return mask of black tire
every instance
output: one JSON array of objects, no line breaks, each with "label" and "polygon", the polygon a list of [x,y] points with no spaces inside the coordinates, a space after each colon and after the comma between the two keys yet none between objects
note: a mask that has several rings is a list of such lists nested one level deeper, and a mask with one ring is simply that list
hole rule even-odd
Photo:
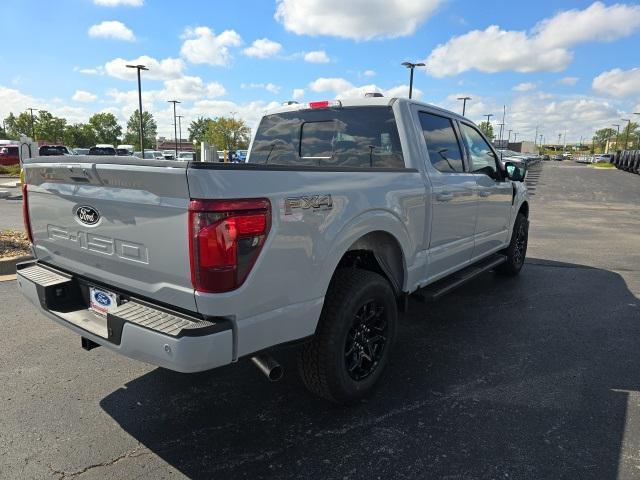
[{"label": "black tire", "polygon": [[395,295],[388,281],[379,274],[364,270],[349,268],[336,271],[327,292],[319,323],[313,340],[301,348],[299,360],[299,370],[305,386],[313,393],[332,402],[340,404],[352,404],[370,394],[374,389],[388,363],[389,355],[395,340],[397,324],[397,307]]},{"label": "black tire", "polygon": [[514,276],[518,275],[523,265],[525,260],[528,242],[528,231],[529,223],[527,218],[522,213],[518,213],[515,221],[509,246],[502,252],[507,258],[506,262],[500,265],[496,270],[500,274],[508,276]]}]

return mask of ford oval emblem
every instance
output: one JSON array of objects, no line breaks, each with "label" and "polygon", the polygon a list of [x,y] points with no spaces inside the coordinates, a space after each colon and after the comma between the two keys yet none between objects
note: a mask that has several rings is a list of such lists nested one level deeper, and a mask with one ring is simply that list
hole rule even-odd
[{"label": "ford oval emblem", "polygon": [[80,222],[87,225],[95,225],[100,219],[100,215],[98,211],[94,208],[90,206],[81,206],[76,209],[76,215]]},{"label": "ford oval emblem", "polygon": [[111,300],[108,295],[102,292],[95,292],[94,295],[94,300],[98,303],[106,307],[110,306],[111,304]]}]

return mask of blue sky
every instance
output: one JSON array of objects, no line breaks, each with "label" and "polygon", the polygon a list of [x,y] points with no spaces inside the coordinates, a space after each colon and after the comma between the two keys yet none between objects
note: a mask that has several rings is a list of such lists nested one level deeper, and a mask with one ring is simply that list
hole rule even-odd
[{"label": "blue sky", "polygon": [[265,109],[295,97],[300,101],[357,95],[376,89],[392,96],[407,95],[408,72],[399,64],[405,60],[427,62],[426,70],[416,71],[414,87],[422,100],[459,111],[458,95],[470,95],[466,114],[478,122],[489,112],[500,118],[503,104],[507,106],[507,125],[522,137],[532,139],[537,125],[548,140],[567,129],[567,140],[575,141],[640,110],[640,74],[637,51],[640,41],[640,4],[631,3],[563,1],[361,0],[194,1],[142,0],[3,0],[2,11],[4,47],[0,52],[4,75],[0,79],[0,117],[32,107],[47,109],[74,122],[85,121],[95,111],[112,111],[124,123],[136,106],[136,86],[123,64],[139,60],[153,69],[143,75],[144,107],[155,114],[161,134],[170,134],[172,118],[166,100],[173,98],[184,101],[179,107],[187,122],[201,115],[236,115],[253,124]]}]

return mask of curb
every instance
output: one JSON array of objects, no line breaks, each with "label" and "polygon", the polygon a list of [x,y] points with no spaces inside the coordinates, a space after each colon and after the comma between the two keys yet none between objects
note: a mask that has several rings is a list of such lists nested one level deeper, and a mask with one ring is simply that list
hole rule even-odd
[{"label": "curb", "polygon": [[25,261],[29,260],[33,258],[31,255],[27,255],[23,256],[11,257],[0,259],[0,275],[12,275],[16,273],[16,264]]}]

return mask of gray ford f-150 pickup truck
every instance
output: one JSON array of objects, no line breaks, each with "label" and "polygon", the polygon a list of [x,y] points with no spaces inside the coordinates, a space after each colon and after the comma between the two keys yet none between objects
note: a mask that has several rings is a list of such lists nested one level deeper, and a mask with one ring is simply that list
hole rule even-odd
[{"label": "gray ford f-150 pickup truck", "polygon": [[273,379],[282,371],[268,349],[289,342],[300,342],[300,373],[309,390],[336,403],[352,403],[370,392],[385,368],[395,338],[398,312],[412,292],[431,300],[484,270],[492,269],[515,276],[523,265],[527,244],[529,210],[523,168],[509,162],[501,164],[495,150],[472,122],[451,112],[408,99],[364,98],[288,105],[264,115],[252,141],[247,162],[242,164],[161,161],[128,157],[36,158],[25,162],[24,217],[36,260],[18,265],[18,287],[47,316],[80,335],[85,349],[100,345],[132,358],[181,372],[203,371],[249,357]]}]

